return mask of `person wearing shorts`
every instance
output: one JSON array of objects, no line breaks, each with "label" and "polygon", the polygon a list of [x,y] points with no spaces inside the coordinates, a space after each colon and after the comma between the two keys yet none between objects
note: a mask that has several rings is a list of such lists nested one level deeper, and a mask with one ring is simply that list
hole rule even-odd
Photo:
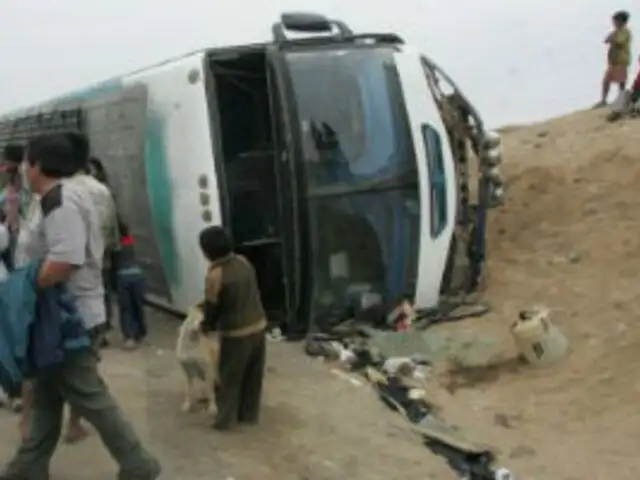
[{"label": "person wearing shorts", "polygon": [[606,38],[604,43],[608,45],[608,65],[602,83],[602,94],[601,99],[597,106],[603,106],[607,104],[611,84],[617,84],[620,92],[625,91],[627,82],[628,71],[631,57],[631,41],[632,37],[628,25],[630,17],[629,13],[624,11],[618,11],[612,17],[614,29]]}]

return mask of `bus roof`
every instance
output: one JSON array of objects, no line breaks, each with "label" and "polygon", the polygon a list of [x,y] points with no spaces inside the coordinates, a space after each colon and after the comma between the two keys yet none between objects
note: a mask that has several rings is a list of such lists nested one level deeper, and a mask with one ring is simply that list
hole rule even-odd
[{"label": "bus roof", "polygon": [[275,41],[211,47],[199,49],[191,52],[175,56],[157,63],[120,75],[115,76],[63,94],[22,107],[0,115],[0,120],[12,117],[69,100],[86,97],[97,92],[110,89],[113,85],[121,84],[122,80],[163,67],[175,62],[197,55],[202,55],[219,51],[243,51],[264,49],[279,43],[309,45],[330,44],[336,42],[349,42],[370,41],[395,44],[404,43],[400,37],[391,33],[366,33],[353,35],[346,37],[321,35],[312,37],[292,39],[279,42]]},{"label": "bus roof", "polygon": [[31,110],[65,101],[73,98],[82,97],[88,92],[99,91],[109,85],[122,82],[122,80],[169,65],[192,56],[201,55],[218,50],[251,50],[264,49],[273,44],[273,42],[265,42],[252,44],[213,47],[203,48],[186,53],[174,56],[159,62],[131,71],[127,73],[113,76],[101,81],[96,82],[49,98],[34,102],[24,106],[15,108],[8,112],[0,114],[0,120],[29,112]]}]

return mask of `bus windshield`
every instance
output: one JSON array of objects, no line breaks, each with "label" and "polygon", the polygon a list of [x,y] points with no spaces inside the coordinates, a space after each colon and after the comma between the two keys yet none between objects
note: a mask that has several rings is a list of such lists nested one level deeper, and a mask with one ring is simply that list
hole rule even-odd
[{"label": "bus windshield", "polygon": [[394,62],[393,49],[387,47],[353,48],[289,52],[286,57],[297,109],[299,134],[303,145],[308,207],[311,226],[311,245],[314,257],[313,309],[315,317],[327,315],[348,315],[349,311],[362,305],[363,298],[379,298],[385,302],[393,302],[405,295],[411,295],[415,286],[420,235],[420,211],[417,167],[400,80]]}]

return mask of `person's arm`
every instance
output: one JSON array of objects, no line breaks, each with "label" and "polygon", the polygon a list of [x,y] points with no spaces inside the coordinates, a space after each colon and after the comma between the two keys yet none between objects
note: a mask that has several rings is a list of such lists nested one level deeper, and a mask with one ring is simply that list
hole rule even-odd
[{"label": "person's arm", "polygon": [[216,314],[216,309],[222,284],[222,267],[216,267],[209,270],[205,278],[205,294],[203,310],[204,319],[203,320],[203,329],[206,331],[213,331],[219,329],[218,318]]},{"label": "person's arm", "polygon": [[38,276],[38,286],[45,287],[66,282],[75,271],[79,267],[85,262],[87,237],[86,228],[78,207],[72,204],[64,204],[60,200],[60,205],[48,211],[43,204],[43,221],[47,254]]},{"label": "person's arm", "polygon": [[623,47],[630,42],[630,36],[628,31],[624,30],[617,30],[613,32],[607,38],[606,42],[617,47]]}]

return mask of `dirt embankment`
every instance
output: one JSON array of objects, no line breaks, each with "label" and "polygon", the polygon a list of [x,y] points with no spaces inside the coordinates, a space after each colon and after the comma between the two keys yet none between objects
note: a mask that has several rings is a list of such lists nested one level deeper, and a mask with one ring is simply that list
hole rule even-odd
[{"label": "dirt embankment", "polygon": [[[506,206],[492,213],[489,238],[489,266],[487,300],[495,307],[491,315],[437,328],[489,334],[502,344],[506,361],[491,368],[462,374],[442,373],[447,383],[433,385],[445,419],[466,428],[470,435],[500,448],[502,462],[524,480],[636,480],[640,471],[640,422],[637,406],[640,395],[640,327],[640,290],[637,277],[640,270],[640,120],[607,125],[601,111],[580,113],[536,125],[509,128],[504,134],[507,164],[503,165],[509,187]],[[180,415],[182,376],[171,352],[175,338],[175,324],[154,314],[150,319],[153,346],[134,353],[107,351],[102,365],[111,386],[148,445],[163,459],[167,478],[195,480],[200,478],[271,479],[454,479],[454,473],[407,432],[403,419],[389,412],[366,386],[356,387],[330,373],[327,367],[305,357],[300,344],[270,344],[262,425],[224,435],[212,433],[201,416]],[[571,341],[571,354],[564,363],[542,370],[532,370],[508,359],[516,354],[508,330],[519,310],[538,302],[552,307],[554,321]],[[59,448],[53,464],[54,479],[113,479],[114,465],[94,434],[85,444]],[[0,443],[0,460],[9,459],[17,442],[16,419],[6,412],[0,415],[0,425],[7,433]]]},{"label": "dirt embankment", "polygon": [[640,289],[638,285],[640,261],[640,121],[630,120],[615,124],[605,123],[603,111],[582,112],[534,125],[508,128],[503,133],[506,163],[503,168],[509,187],[506,205],[492,214],[489,237],[488,299],[496,310],[481,320],[472,320],[448,328],[492,333],[503,342],[507,357],[515,352],[507,331],[520,309],[539,302],[553,308],[553,320],[571,340],[571,354],[565,363],[542,371],[514,368],[495,369],[472,381],[473,388],[459,389],[448,402],[448,416],[470,427],[483,439],[492,441],[502,449],[506,462],[525,478],[583,479],[637,478],[640,468],[640,457],[635,453],[640,439],[640,417],[636,406],[640,393],[640,327]]}]

